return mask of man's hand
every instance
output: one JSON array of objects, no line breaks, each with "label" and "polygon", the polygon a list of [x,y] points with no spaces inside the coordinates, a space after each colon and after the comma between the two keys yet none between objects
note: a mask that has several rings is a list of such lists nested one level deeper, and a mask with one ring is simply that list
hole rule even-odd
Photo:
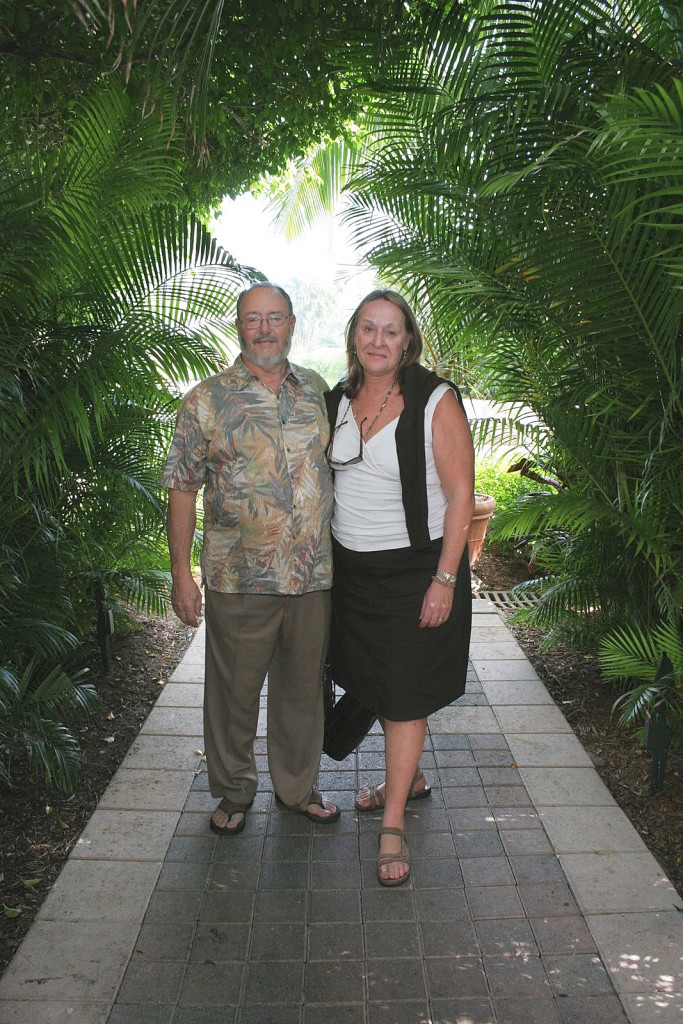
[{"label": "man's hand", "polygon": [[198,627],[202,606],[202,597],[200,589],[193,578],[190,576],[181,580],[174,579],[172,590],[172,606],[179,619],[186,624],[194,627]]},{"label": "man's hand", "polygon": [[196,492],[170,489],[169,496],[167,522],[167,530],[173,582],[172,589],[172,606],[179,619],[186,624],[197,628],[202,606],[201,593],[192,575],[190,563],[192,542],[196,524]]}]

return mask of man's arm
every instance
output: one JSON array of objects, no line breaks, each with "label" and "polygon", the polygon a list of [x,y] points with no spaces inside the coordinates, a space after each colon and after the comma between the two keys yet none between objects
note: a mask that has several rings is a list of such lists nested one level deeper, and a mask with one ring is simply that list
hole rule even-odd
[{"label": "man's arm", "polygon": [[172,591],[172,606],[177,616],[186,624],[197,627],[202,605],[202,595],[191,573],[191,550],[196,524],[196,492],[169,489],[168,496],[167,532],[173,582]]}]

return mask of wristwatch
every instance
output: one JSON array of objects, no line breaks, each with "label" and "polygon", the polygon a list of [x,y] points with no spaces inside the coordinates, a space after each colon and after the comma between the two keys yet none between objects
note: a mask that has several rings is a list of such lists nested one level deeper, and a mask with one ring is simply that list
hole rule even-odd
[{"label": "wristwatch", "polygon": [[438,567],[433,578],[447,586],[455,588],[457,581],[457,574],[451,573],[439,568]]}]

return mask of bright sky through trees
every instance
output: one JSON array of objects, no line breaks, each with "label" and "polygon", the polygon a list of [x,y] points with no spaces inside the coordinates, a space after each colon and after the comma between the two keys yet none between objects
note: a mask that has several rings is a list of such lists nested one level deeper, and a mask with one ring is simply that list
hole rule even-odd
[{"label": "bright sky through trees", "polygon": [[298,319],[293,346],[293,360],[318,369],[332,385],[343,371],[343,333],[345,324],[360,299],[375,286],[374,273],[359,265],[358,256],[345,240],[343,228],[337,219],[321,223],[297,240],[289,241],[271,225],[272,216],[266,209],[266,202],[246,193],[237,199],[224,201],[221,214],[210,227],[218,241],[243,265],[256,267],[291,294]]}]

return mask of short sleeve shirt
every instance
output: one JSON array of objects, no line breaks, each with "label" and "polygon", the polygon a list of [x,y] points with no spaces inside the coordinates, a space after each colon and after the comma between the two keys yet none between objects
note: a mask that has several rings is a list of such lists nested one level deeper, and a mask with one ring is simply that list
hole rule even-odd
[{"label": "short sleeve shirt", "polygon": [[325,455],[329,429],[323,393],[328,389],[324,379],[314,372],[288,363],[287,373],[276,395],[238,358],[229,369],[200,383],[187,394],[179,408],[175,433],[160,482],[167,488],[194,492],[204,487],[204,533],[201,570],[208,589],[226,593],[299,594],[330,588],[332,575],[330,530],[333,499],[331,475]]}]

